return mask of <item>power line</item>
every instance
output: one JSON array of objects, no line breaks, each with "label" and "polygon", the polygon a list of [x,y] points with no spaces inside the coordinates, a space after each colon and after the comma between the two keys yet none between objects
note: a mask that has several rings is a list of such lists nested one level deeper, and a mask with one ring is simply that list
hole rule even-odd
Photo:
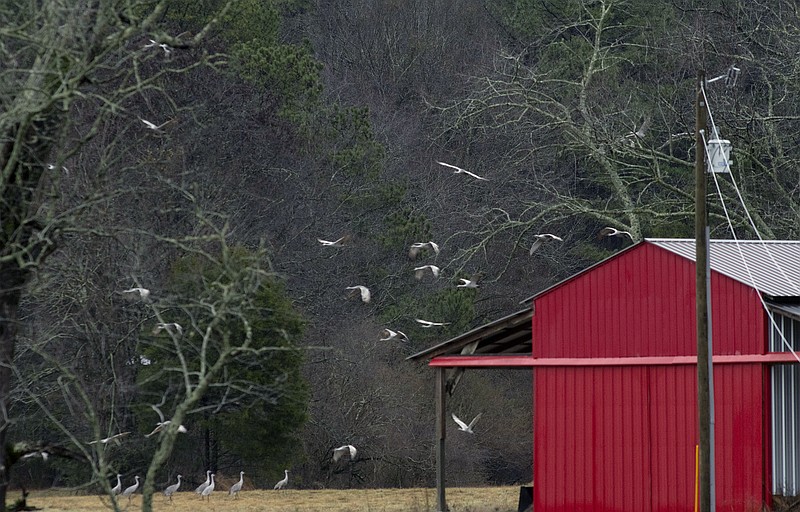
[{"label": "power line", "polygon": [[[800,297],[800,288],[787,274],[776,260],[763,239],[746,205],[740,190],[736,182],[734,174],[731,172],[730,163],[726,158],[725,163],[726,170],[731,177],[732,183],[749,222],[758,239],[762,242],[762,246],[772,262],[785,280],[796,292]],[[717,134],[719,133],[716,126],[710,104],[706,94],[705,88],[701,85],[701,89],[712,128],[712,133]],[[735,240],[736,238],[731,221],[726,210],[726,216]],[[710,161],[709,151],[704,137],[704,142],[706,154]],[[722,201],[721,191],[719,193]],[[716,174],[714,177],[716,184]]]},{"label": "power line", "polygon": [[[737,237],[717,178],[716,173],[711,172],[718,195],[720,199],[727,222],[736,246],[749,278],[752,287],[755,291],[762,305],[770,320],[771,325],[779,335],[784,345],[792,354],[797,361],[800,362],[800,358],[786,338],[781,328],[779,328],[772,312],[768,307],[759,288],[755,285],[755,280],[745,257],[740,243]],[[710,161],[710,156],[707,143],[703,134],[703,142],[706,155]],[[729,164],[726,160],[726,166],[730,172]],[[766,246],[763,240],[761,240],[763,246]],[[741,204],[746,210],[746,205]],[[706,98],[706,106],[708,106],[708,102]],[[711,118],[710,111],[709,118]]]}]

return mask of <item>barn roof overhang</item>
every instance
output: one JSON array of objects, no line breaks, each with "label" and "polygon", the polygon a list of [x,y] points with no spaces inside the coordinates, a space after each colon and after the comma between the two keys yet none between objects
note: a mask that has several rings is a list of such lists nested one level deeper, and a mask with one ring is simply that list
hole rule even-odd
[{"label": "barn roof overhang", "polygon": [[780,302],[772,300],[765,302],[771,311],[776,312],[800,321],[800,302]]},{"label": "barn roof overhang", "polygon": [[466,357],[460,355],[463,350],[473,344],[477,344],[471,356],[476,357],[495,356],[502,355],[511,357],[517,354],[530,354],[532,346],[532,325],[533,307],[527,308],[481,326],[408,357],[407,360],[418,360],[431,359],[443,356]]}]

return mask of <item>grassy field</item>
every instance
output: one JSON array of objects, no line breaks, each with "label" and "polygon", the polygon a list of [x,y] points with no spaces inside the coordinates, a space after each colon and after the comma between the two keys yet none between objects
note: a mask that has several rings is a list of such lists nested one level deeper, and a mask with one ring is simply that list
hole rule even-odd
[{"label": "grassy field", "polygon": [[[171,505],[160,493],[154,497],[154,509],[159,511],[182,512],[192,512],[200,510],[234,512],[252,512],[264,510],[275,512],[425,512],[435,511],[435,489],[409,489],[327,490],[296,490],[274,491],[258,490],[241,492],[238,500],[231,499],[226,492],[215,492],[209,502],[203,502],[192,492],[180,492],[175,495]],[[449,488],[446,495],[451,512],[510,512],[516,510],[520,487],[488,487],[484,488]],[[96,496],[76,496],[55,491],[31,491],[27,503],[45,510],[77,512],[108,511],[109,499]],[[127,510],[138,510],[141,504],[141,495],[135,495]],[[9,495],[9,503],[13,502],[15,497],[13,491]],[[121,504],[126,505],[126,499]]]}]

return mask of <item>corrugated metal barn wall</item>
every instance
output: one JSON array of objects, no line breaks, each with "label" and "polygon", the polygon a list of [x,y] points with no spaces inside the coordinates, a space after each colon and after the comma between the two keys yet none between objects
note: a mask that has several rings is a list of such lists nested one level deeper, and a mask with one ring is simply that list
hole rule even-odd
[{"label": "corrugated metal barn wall", "polygon": [[[534,300],[533,335],[533,354],[538,357],[564,358],[696,355],[695,290],[695,275],[693,262],[646,242],[566,282]],[[711,291],[715,354],[762,354],[767,346],[764,313],[758,297],[752,289],[723,275],[713,273]]]},{"label": "corrugated metal barn wall", "polygon": [[[537,512],[606,511],[668,512],[693,510],[697,432],[695,367],[691,365],[657,366],[536,368],[535,372],[534,451],[534,508]],[[764,440],[761,415],[751,413],[761,410],[765,371],[760,364],[720,365],[715,369],[717,461],[717,509],[729,511],[760,511],[764,497]]]},{"label": "corrugated metal barn wall", "polygon": [[[538,368],[534,371],[534,499],[536,511],[643,511],[692,510],[694,486],[694,447],[697,442],[696,409],[696,368],[691,365],[635,366],[602,366]],[[553,288],[534,299],[533,356],[548,358],[599,358],[696,355],[694,262],[645,242]],[[746,511],[759,510],[769,491],[769,431],[766,425],[768,379],[764,366],[757,364],[731,364],[715,366],[716,406],[717,502],[720,510]],[[762,306],[754,290],[721,274],[712,273],[712,313],[715,354],[764,354],[767,332]]]}]

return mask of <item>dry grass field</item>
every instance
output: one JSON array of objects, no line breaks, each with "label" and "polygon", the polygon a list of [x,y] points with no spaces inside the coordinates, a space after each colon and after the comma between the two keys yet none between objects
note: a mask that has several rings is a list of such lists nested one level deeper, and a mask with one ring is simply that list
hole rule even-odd
[{"label": "dry grass field", "polygon": [[[270,491],[264,490],[242,491],[238,500],[231,499],[226,492],[215,492],[209,502],[203,502],[192,492],[181,492],[176,494],[171,505],[160,493],[154,497],[154,510],[166,512],[223,511],[228,512],[251,512],[267,510],[273,512],[425,512],[435,511],[435,489],[414,488],[410,489],[324,490],[300,490]],[[520,487],[487,487],[483,488],[447,488],[447,500],[452,512],[510,512],[516,510]],[[51,511],[88,512],[109,510],[109,500],[96,496],[78,496],[56,491],[31,491],[27,505]],[[128,509],[132,511],[140,509],[142,495],[135,495]],[[9,503],[13,502],[16,494],[12,491],[9,495]],[[126,499],[121,504],[126,505]]]}]

